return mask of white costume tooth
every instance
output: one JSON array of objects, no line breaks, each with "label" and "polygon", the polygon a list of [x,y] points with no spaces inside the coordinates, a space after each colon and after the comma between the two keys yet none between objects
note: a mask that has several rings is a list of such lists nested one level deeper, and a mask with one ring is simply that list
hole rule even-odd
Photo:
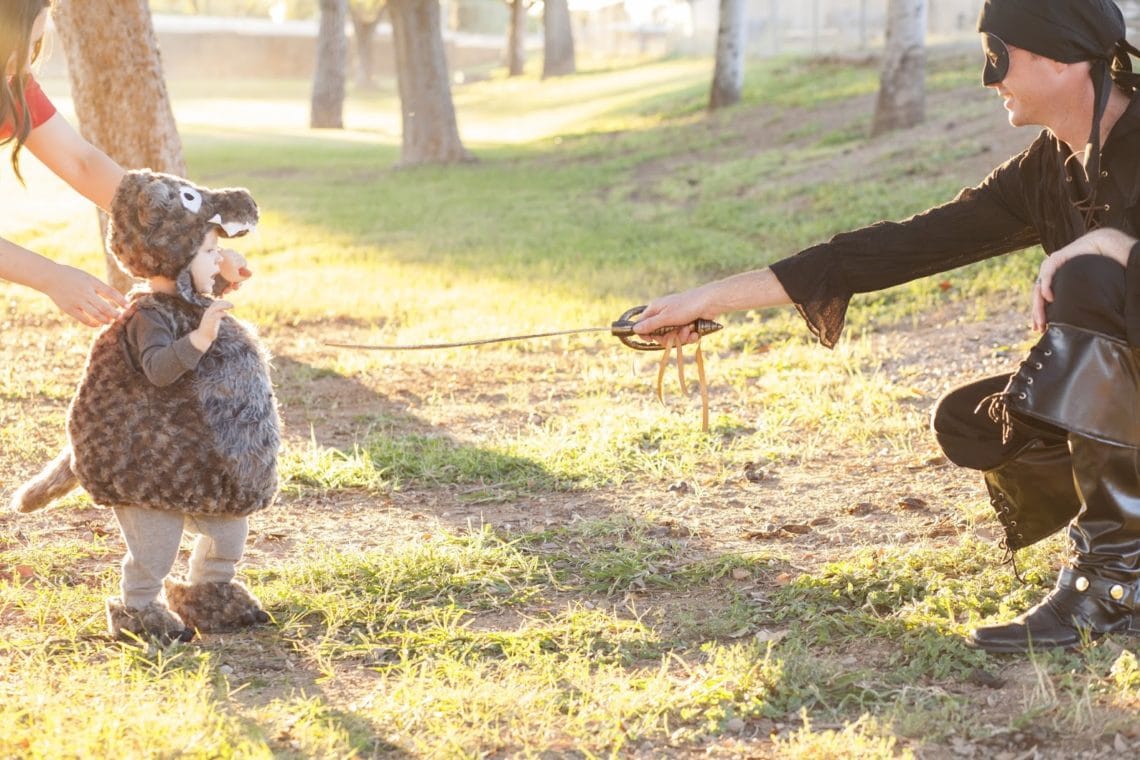
[{"label": "white costume tooth", "polygon": [[216,214],[208,220],[209,223],[217,225],[223,229],[227,237],[236,237],[251,231],[255,228],[255,225],[243,222],[225,222],[221,219],[220,214]]}]

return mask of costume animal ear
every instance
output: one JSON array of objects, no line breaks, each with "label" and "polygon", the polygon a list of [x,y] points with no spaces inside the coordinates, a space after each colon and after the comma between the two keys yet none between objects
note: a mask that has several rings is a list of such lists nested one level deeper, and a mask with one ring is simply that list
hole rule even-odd
[{"label": "costume animal ear", "polygon": [[175,189],[161,178],[153,177],[140,187],[135,201],[134,216],[141,229],[152,230],[170,218],[170,214],[179,205]]}]

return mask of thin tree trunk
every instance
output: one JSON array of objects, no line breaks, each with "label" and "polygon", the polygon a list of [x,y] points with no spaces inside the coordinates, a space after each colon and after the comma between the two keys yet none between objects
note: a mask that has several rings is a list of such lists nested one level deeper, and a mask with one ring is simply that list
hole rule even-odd
[{"label": "thin tree trunk", "polygon": [[[160,56],[148,3],[144,0],[55,0],[53,14],[58,35],[66,55],[74,105],[80,131],[86,139],[125,168],[145,168],[185,176],[186,170],[181,142],[165,85]],[[124,292],[132,285],[131,277],[122,271],[107,251],[108,282]],[[101,231],[106,232],[106,215],[100,211],[99,220]]]},{"label": "thin tree trunk", "polygon": [[508,77],[520,76],[524,73],[526,54],[525,46],[526,26],[526,17],[528,6],[527,0],[509,0],[508,4],[510,12],[508,39]]},{"label": "thin tree trunk", "polygon": [[543,16],[544,36],[544,61],[542,78],[569,75],[576,72],[575,54],[571,22],[567,0],[545,0]]},{"label": "thin tree trunk", "polygon": [[714,71],[709,102],[709,110],[715,110],[739,103],[742,94],[744,75],[744,58],[746,39],[746,0],[720,0],[718,29]]},{"label": "thin tree trunk", "polygon": [[343,128],[343,112],[347,63],[347,41],[345,30],[347,11],[347,0],[320,0],[320,22],[316,53],[316,61],[311,103],[310,128]]},{"label": "thin tree trunk", "polygon": [[473,160],[462,144],[458,132],[442,35],[440,5],[434,0],[390,0],[388,5],[392,23],[395,59],[402,114],[402,151],[401,164],[450,163]]},{"label": "thin tree trunk", "polygon": [[375,79],[375,60],[373,44],[376,28],[379,24],[379,17],[372,19],[366,19],[356,12],[352,12],[351,17],[354,33],[354,43],[357,56],[356,79],[357,87],[364,90],[375,90],[377,87]]},{"label": "thin tree trunk", "polygon": [[906,128],[920,124],[925,119],[925,33],[927,21],[927,0],[889,0],[884,65],[870,136],[875,136],[891,130]]}]

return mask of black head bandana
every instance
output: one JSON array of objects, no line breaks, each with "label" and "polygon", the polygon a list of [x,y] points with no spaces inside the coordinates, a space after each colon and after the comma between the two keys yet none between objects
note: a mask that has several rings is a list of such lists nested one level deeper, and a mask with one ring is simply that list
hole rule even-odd
[{"label": "black head bandana", "polygon": [[1100,124],[1114,82],[1131,93],[1140,86],[1140,76],[1132,72],[1130,55],[1140,56],[1140,52],[1125,40],[1125,25],[1121,11],[1113,0],[986,0],[978,20],[978,30],[982,35],[987,59],[982,79],[987,86],[1001,82],[1008,69],[1008,50],[1005,43],[1063,63],[1091,62],[1090,73],[1094,87],[1094,106],[1086,171],[1091,187],[1087,220],[1095,209],[1095,192],[1100,173]]}]

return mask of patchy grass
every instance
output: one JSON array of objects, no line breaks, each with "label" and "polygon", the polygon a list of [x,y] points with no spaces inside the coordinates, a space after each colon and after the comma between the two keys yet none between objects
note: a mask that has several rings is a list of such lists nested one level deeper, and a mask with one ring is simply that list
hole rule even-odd
[{"label": "patchy grass", "polygon": [[[662,404],[653,398],[658,360],[592,334],[471,349],[400,353],[333,350],[324,341],[413,343],[599,325],[664,291],[768,262],[847,227],[912,214],[974,182],[1030,136],[1003,129],[1001,110],[976,85],[976,60],[940,56],[933,61],[929,124],[882,141],[863,137],[879,75],[874,62],[775,60],[751,67],[743,106],[706,117],[707,64],[676,60],[544,82],[496,77],[456,89],[460,126],[481,160],[472,166],[397,170],[392,91],[352,98],[347,132],[305,131],[306,85],[171,83],[192,174],[199,183],[248,185],[264,211],[260,235],[240,242],[256,275],[232,300],[272,348],[285,432],[280,503],[253,518],[244,577],[275,619],[269,627],[156,650],[107,641],[102,601],[116,592],[122,543],[112,517],[78,493],[47,512],[0,519],[0,756],[311,757],[1023,757],[1119,757],[1140,748],[1135,723],[1140,672],[1132,639],[1111,637],[1078,653],[988,658],[962,644],[972,626],[1017,615],[1046,592],[1065,550],[1060,536],[1020,554],[1023,586],[1001,562],[994,519],[976,475],[946,466],[925,429],[931,403],[953,384],[1013,367],[1031,338],[1022,326],[1036,252],[986,262],[854,300],[845,340],[831,353],[814,346],[789,310],[736,314],[704,344],[711,384],[712,430],[699,432],[699,401],[668,374]],[[6,341],[0,344],[0,499],[59,451],[66,410],[91,337],[36,294],[2,285]],[[92,272],[102,267],[91,210],[29,158],[27,190],[0,176],[9,208],[1,234]]]}]

